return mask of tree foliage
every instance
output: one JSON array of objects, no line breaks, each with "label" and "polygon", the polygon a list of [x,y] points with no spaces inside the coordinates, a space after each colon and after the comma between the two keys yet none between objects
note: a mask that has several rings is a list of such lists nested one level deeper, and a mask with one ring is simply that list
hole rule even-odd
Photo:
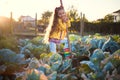
[{"label": "tree foliage", "polygon": [[73,6],[72,5],[68,11],[69,17],[71,21],[75,21],[75,22],[81,19],[80,18],[80,17],[78,13],[77,9],[73,8],[75,7]]},{"label": "tree foliage", "polygon": [[107,14],[105,17],[100,19],[96,20],[96,22],[105,22],[110,23],[114,21],[114,16],[110,14]]},{"label": "tree foliage", "polygon": [[109,14],[105,16],[104,19],[105,22],[113,22],[114,18],[114,16],[110,14]]},{"label": "tree foliage", "polygon": [[49,23],[49,20],[52,14],[53,13],[49,11],[45,11],[42,15],[41,19],[38,21],[39,24],[46,25]]}]

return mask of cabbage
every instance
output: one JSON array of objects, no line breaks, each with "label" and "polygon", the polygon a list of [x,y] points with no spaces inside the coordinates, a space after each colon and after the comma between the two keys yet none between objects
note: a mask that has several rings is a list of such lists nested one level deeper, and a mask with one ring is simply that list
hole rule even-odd
[{"label": "cabbage", "polygon": [[118,45],[119,44],[114,41],[113,40],[111,36],[110,36],[108,40],[103,44],[102,49],[103,51],[107,51],[111,53],[112,55],[116,50],[120,49],[120,46]]},{"label": "cabbage", "polygon": [[52,70],[58,70],[59,67],[62,63],[62,56],[60,54],[56,53],[57,54],[53,54],[50,58],[50,63]]},{"label": "cabbage", "polygon": [[91,61],[97,66],[99,67],[99,65],[101,62],[105,57],[102,50],[101,49],[97,49],[95,50],[94,51],[92,55],[91,54],[90,61]]},{"label": "cabbage", "polygon": [[6,70],[2,70],[3,72],[3,74],[10,74],[23,71],[26,70],[23,68],[27,65],[29,65],[27,64],[31,61],[25,59],[25,58],[24,54],[17,54],[9,49],[1,49],[0,52],[0,64],[4,64],[5,65],[0,65],[1,66],[5,66],[2,68]]}]

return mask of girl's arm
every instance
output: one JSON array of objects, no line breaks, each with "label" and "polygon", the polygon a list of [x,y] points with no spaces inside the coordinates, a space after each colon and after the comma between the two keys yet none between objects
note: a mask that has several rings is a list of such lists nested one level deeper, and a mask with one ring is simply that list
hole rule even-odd
[{"label": "girl's arm", "polygon": [[62,21],[62,19],[58,19],[58,22],[57,27],[61,30],[66,30],[66,28],[71,26],[70,21],[71,20],[68,20],[65,22]]},{"label": "girl's arm", "polygon": [[71,27],[71,24],[69,19],[66,23],[67,27]]}]

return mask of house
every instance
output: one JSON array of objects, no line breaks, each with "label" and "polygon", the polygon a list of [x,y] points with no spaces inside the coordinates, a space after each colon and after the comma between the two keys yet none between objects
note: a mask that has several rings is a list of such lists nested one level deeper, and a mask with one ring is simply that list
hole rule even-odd
[{"label": "house", "polygon": [[111,14],[114,16],[114,22],[120,22],[120,9],[116,11]]},{"label": "house", "polygon": [[30,26],[35,27],[36,23],[36,19],[31,17],[32,16],[21,16],[19,19],[20,22],[24,24],[24,26]]}]

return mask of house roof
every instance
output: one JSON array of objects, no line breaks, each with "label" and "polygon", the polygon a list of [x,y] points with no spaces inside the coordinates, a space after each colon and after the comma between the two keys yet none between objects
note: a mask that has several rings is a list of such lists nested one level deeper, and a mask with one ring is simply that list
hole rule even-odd
[{"label": "house roof", "polygon": [[26,21],[35,21],[35,18],[33,18],[30,16],[20,16],[20,18],[19,19],[23,21],[23,20]]},{"label": "house roof", "polygon": [[114,12],[112,13],[120,13],[120,9]]}]

